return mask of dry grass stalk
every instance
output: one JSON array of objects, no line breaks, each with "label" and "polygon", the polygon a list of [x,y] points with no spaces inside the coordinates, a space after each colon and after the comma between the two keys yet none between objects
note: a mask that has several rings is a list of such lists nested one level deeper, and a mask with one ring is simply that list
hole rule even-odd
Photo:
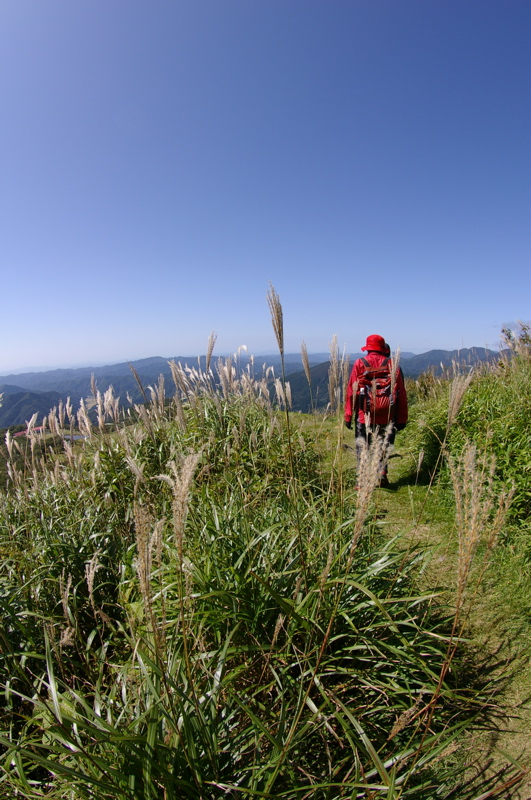
[{"label": "dry grass stalk", "polygon": [[146,614],[149,619],[153,619],[152,595],[151,590],[152,557],[151,538],[151,531],[153,524],[153,520],[151,514],[145,506],[136,503],[134,507],[135,531],[137,550],[137,558],[136,565],[140,588]]},{"label": "dry grass stalk", "polygon": [[170,369],[175,386],[177,390],[182,392],[183,394],[187,394],[187,384],[185,376],[184,371],[181,364],[177,364],[173,359],[169,363]]},{"label": "dry grass stalk", "polygon": [[157,406],[162,416],[163,415],[165,406],[165,385],[164,376],[161,374],[158,381],[156,398],[157,400]]},{"label": "dry grass stalk", "polygon": [[[281,408],[289,407],[288,399],[280,378],[275,379],[275,395],[278,403]],[[288,384],[286,384],[286,389],[288,388]],[[291,392],[290,394],[290,402],[291,400]]]},{"label": "dry grass stalk", "polygon": [[64,570],[61,575],[59,583],[60,591],[60,596],[64,615],[67,622],[70,625],[73,620],[73,618],[69,608],[69,595],[72,584],[72,575],[69,575],[65,585],[64,576]]},{"label": "dry grass stalk", "polygon": [[23,476],[12,461],[8,461],[7,466],[7,472],[9,481],[16,487],[22,488],[23,480]]},{"label": "dry grass stalk", "polygon": [[98,425],[100,432],[104,432],[105,428],[105,416],[104,403],[103,398],[99,389],[96,393],[96,401],[97,413]]},{"label": "dry grass stalk", "polygon": [[28,437],[30,437],[34,430],[38,417],[38,412],[34,413],[30,420],[26,423],[27,427],[26,433]]},{"label": "dry grass stalk", "polygon": [[421,690],[418,697],[413,706],[402,713],[397,719],[388,737],[387,741],[391,740],[400,732],[409,725],[411,721],[415,718],[422,703],[423,693],[425,693]]},{"label": "dry grass stalk", "polygon": [[69,420],[70,426],[73,426],[75,423],[75,416],[73,410],[72,402],[70,397],[67,397],[66,408],[65,407],[66,414]]},{"label": "dry grass stalk", "polygon": [[418,458],[416,468],[416,484],[418,481],[425,453],[424,449],[420,449],[418,456]]},{"label": "dry grass stalk", "polygon": [[327,561],[323,570],[319,578],[319,583],[321,592],[324,590],[330,571],[334,558],[335,553],[334,544],[332,539],[330,539],[329,544],[328,552]]},{"label": "dry grass stalk", "polygon": [[[196,468],[202,453],[191,453],[182,460],[180,467],[173,461],[169,463],[171,475],[162,475],[156,476],[171,487],[173,495],[172,509],[173,513],[173,526],[175,541],[177,549],[180,574],[182,580],[180,601],[181,605],[181,622],[184,634],[186,630],[186,618],[185,609],[189,608],[192,602],[192,584],[193,566],[190,560],[184,556],[184,548],[185,526],[188,510],[190,491]],[[188,647],[185,636],[184,646],[186,653]]]},{"label": "dry grass stalk", "polygon": [[153,441],[157,440],[156,439],[155,434],[150,416],[148,411],[145,405],[135,405],[134,408],[145,428],[145,429]]},{"label": "dry grass stalk", "polygon": [[142,382],[138,373],[134,367],[130,362],[129,366],[132,372],[136,382],[140,390],[145,402],[148,403],[149,401],[143,386]]},{"label": "dry grass stalk", "polygon": [[51,434],[54,436],[58,436],[59,430],[57,419],[57,409],[55,406],[49,411],[48,416],[44,418],[49,429]]},{"label": "dry grass stalk", "polygon": [[210,368],[212,355],[217,339],[217,335],[215,331],[212,331],[209,337],[208,342],[206,356],[206,363],[205,368],[207,373],[210,373]]},{"label": "dry grass stalk", "polygon": [[400,347],[398,347],[393,354],[391,361],[391,397],[394,397],[395,390],[397,378],[399,371],[401,352]]},{"label": "dry grass stalk", "polygon": [[114,396],[114,390],[112,385],[110,385],[104,395],[104,410],[106,417],[112,420],[117,426],[120,420],[120,403],[119,398]]},{"label": "dry grass stalk", "polygon": [[92,437],[92,423],[88,415],[84,399],[82,398],[80,401],[80,407],[77,413],[77,417],[78,425],[81,435],[82,435],[89,439]]},{"label": "dry grass stalk", "polygon": [[387,446],[386,441],[387,437],[373,436],[370,445],[366,439],[359,437],[356,444],[359,449],[357,472],[357,483],[358,487],[356,509],[350,552],[350,556],[352,556],[361,535],[373,493],[380,481],[382,464],[385,460]]},{"label": "dry grass stalk", "polygon": [[301,346],[301,354],[302,362],[307,381],[309,386],[311,387],[311,373],[309,360],[308,355],[307,347],[303,339]]},{"label": "dry grass stalk", "polygon": [[187,391],[182,387],[186,385],[185,377],[181,365],[177,365],[173,359],[169,364],[176,390],[173,397],[173,403],[175,407],[176,414],[176,418],[180,427],[184,430],[186,427],[186,421],[181,397],[181,393]]},{"label": "dry grass stalk", "polygon": [[468,444],[458,460],[448,456],[448,461],[454,492],[456,508],[456,521],[459,547],[458,560],[456,618],[462,609],[474,556],[481,541],[486,545],[485,559],[487,559],[496,542],[505,520],[513,495],[513,491],[506,492],[501,498],[497,495],[493,482],[495,467],[495,459],[484,454],[478,457],[474,444]]},{"label": "dry grass stalk", "polygon": [[173,524],[175,540],[179,556],[179,562],[182,568],[183,558],[184,530],[188,509],[189,495],[195,470],[200,459],[202,453],[191,453],[184,458],[180,467],[172,460],[169,464],[172,475],[157,475],[159,479],[165,481],[171,487],[173,495],[173,502],[172,506],[173,514]]},{"label": "dry grass stalk", "polygon": [[75,463],[75,459],[74,450],[72,445],[69,441],[63,440],[63,446],[64,452],[66,456],[68,465],[73,470]]},{"label": "dry grass stalk", "polygon": [[348,384],[349,379],[350,375],[350,356],[346,352],[346,348],[344,348],[341,363],[341,371],[342,393],[342,400],[343,404],[345,403]]},{"label": "dry grass stalk", "polygon": [[287,408],[292,408],[292,401],[291,386],[289,382],[285,382],[285,393]]},{"label": "dry grass stalk", "polygon": [[283,315],[282,306],[278,295],[272,283],[270,281],[270,289],[267,295],[267,299],[271,315],[272,324],[281,357],[284,357],[284,342]]},{"label": "dry grass stalk", "polygon": [[100,551],[97,550],[90,561],[85,564],[85,574],[89,595],[89,599],[93,610],[96,614],[96,608],[94,598],[94,583],[96,572],[103,567],[99,562],[99,557]]},{"label": "dry grass stalk", "polygon": [[301,589],[304,579],[304,578],[303,574],[299,574],[296,581],[292,598],[294,602],[298,602],[299,598],[300,589]]},{"label": "dry grass stalk", "polygon": [[65,421],[65,407],[63,403],[62,398],[59,403],[58,410],[59,421],[60,429],[62,430],[64,429]]},{"label": "dry grass stalk", "polygon": [[339,403],[340,370],[339,363],[339,354],[337,342],[337,337],[335,333],[330,344],[330,362],[328,375],[329,379],[328,387],[330,407],[333,413],[337,411]]},{"label": "dry grass stalk", "polygon": [[151,398],[150,408],[155,418],[159,423],[164,419],[165,405],[165,388],[164,377],[161,373],[157,384],[155,387],[149,386],[148,388]]},{"label": "dry grass stalk", "polygon": [[235,386],[236,370],[232,363],[232,357],[228,356],[224,362],[220,357],[217,363],[217,370],[220,381],[222,391],[224,399],[228,399],[234,391]]},{"label": "dry grass stalk", "polygon": [[509,350],[512,355],[517,355],[525,359],[531,359],[531,325],[518,320],[516,321],[519,327],[519,331],[514,331],[507,327],[502,329],[502,345]]},{"label": "dry grass stalk", "polygon": [[467,390],[473,378],[473,372],[471,371],[466,375],[459,375],[454,378],[450,386],[448,410],[448,429],[452,425],[456,418]]},{"label": "dry grass stalk", "polygon": [[251,398],[259,395],[259,383],[253,379],[249,372],[243,372],[240,378],[240,383],[241,393],[246,397]]},{"label": "dry grass stalk", "polygon": [[274,648],[281,630],[282,630],[285,619],[285,615],[280,613],[277,619],[275,626],[271,643],[271,648]]},{"label": "dry grass stalk", "polygon": [[61,650],[67,647],[73,646],[75,642],[75,628],[69,625],[61,632],[61,636],[59,644]]},{"label": "dry grass stalk", "polygon": [[182,430],[186,430],[186,419],[184,413],[183,405],[180,396],[178,389],[173,396],[173,405],[175,409],[175,417],[179,426]]},{"label": "dry grass stalk", "polygon": [[5,442],[10,461],[11,460],[13,455],[13,438],[9,430],[10,429],[8,429],[5,436]]}]

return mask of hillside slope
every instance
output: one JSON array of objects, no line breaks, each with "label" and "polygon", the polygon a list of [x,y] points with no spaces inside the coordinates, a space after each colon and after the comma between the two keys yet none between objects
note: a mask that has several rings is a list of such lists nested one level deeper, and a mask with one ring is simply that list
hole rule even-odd
[{"label": "hillside slope", "polygon": [[[38,414],[37,425],[41,422],[43,417],[47,415],[51,409],[59,403],[61,396],[58,392],[34,392],[23,390],[17,392],[7,393],[0,399],[0,428],[6,428],[15,425],[20,425],[29,421],[36,412]],[[79,402],[79,398],[73,397],[73,402]],[[0,386],[0,395],[2,390]]]}]

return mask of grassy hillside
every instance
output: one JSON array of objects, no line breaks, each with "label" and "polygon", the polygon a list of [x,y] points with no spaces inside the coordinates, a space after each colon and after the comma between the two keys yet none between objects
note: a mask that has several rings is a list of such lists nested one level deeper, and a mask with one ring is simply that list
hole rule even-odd
[{"label": "grassy hillside", "polygon": [[[469,776],[470,760],[462,753],[471,731],[492,725],[493,683],[475,662],[474,643],[465,641],[476,595],[498,533],[508,539],[524,506],[518,505],[508,529],[504,517],[512,475],[501,461],[492,476],[484,455],[465,444],[471,417],[462,379],[418,386],[411,427],[397,441],[403,458],[393,460],[396,492],[377,490],[379,452],[365,449],[357,477],[341,417],[305,417],[272,407],[267,384],[245,373],[238,378],[231,363],[220,366],[219,383],[206,372],[172,369],[178,394],[168,404],[162,385],[153,388],[151,402],[125,418],[111,393],[96,396],[97,425],[82,410],[77,420],[86,440],[63,443],[61,455],[40,446],[41,436],[33,432],[23,453],[7,438],[11,458],[9,487],[0,505],[2,610],[0,678],[4,702],[0,740],[4,755],[0,797],[128,799],[252,797],[333,799],[342,797],[429,800],[444,797],[508,796],[524,777],[520,764],[506,761],[495,776]],[[437,528],[439,538],[456,535],[455,559],[437,574],[433,569],[433,542],[418,533]],[[517,370],[529,376],[527,352],[523,342],[521,355],[490,379],[521,383]],[[59,446],[65,421],[50,417],[48,438]],[[488,397],[479,380],[476,396]]]}]

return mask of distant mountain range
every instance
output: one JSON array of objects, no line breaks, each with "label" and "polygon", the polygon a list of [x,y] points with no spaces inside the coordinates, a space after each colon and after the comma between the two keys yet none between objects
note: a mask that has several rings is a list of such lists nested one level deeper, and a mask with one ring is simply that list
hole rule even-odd
[{"label": "distant mountain range", "polygon": [[[465,369],[481,363],[496,361],[500,358],[501,353],[484,348],[473,348],[452,351],[440,350],[434,350],[418,355],[407,353],[401,353],[400,365],[406,378],[416,378],[427,371],[431,371],[435,374],[440,374],[444,371],[451,368],[454,363]],[[310,369],[312,388],[313,408],[325,408],[329,401],[328,387],[329,377],[329,360]],[[291,389],[293,410],[307,412],[311,410],[312,402],[306,376],[304,370],[289,375],[289,380]],[[351,364],[364,353],[354,355],[350,360]]]},{"label": "distant mountain range", "polygon": [[[102,393],[112,384],[115,393],[125,404],[127,394],[136,402],[142,402],[143,398],[129,364],[125,362],[113,365],[90,368],[64,369],[0,376],[0,428],[24,424],[37,412],[39,423],[54,405],[70,397],[74,407],[78,407],[81,398],[91,395],[91,378],[93,374],[98,388]],[[499,359],[500,353],[483,348],[473,348],[453,351],[434,350],[418,355],[411,353],[401,353],[401,366],[406,377],[417,377],[429,369],[438,372],[451,366],[453,362],[468,366]],[[285,359],[286,373],[289,377],[294,410],[307,411],[310,406],[310,394],[300,354],[286,354]],[[316,407],[325,407],[328,401],[328,381],[329,353],[316,353],[308,355],[311,371],[313,400]],[[169,395],[174,391],[168,358],[154,357],[131,362],[145,387],[157,384],[160,375],[164,375]],[[264,365],[273,366],[277,375],[280,368],[280,355],[272,354],[255,358],[252,368],[256,377],[260,377]],[[198,357],[175,357],[175,361],[188,366],[205,366],[205,356]],[[233,363],[240,369],[248,369],[249,358],[243,355],[239,360],[233,359]],[[350,356],[350,364],[363,353],[357,353]]]}]

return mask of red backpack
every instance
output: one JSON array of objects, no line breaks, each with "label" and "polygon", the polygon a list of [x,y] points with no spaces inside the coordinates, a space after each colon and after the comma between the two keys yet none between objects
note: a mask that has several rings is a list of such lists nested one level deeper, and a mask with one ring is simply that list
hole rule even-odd
[{"label": "red backpack", "polygon": [[396,400],[396,381],[392,387],[392,363],[390,358],[386,358],[378,367],[374,367],[364,358],[360,358],[367,370],[358,379],[358,385],[356,399],[357,408],[362,410],[365,415],[370,415],[370,424],[384,426],[394,419],[394,407]]}]

